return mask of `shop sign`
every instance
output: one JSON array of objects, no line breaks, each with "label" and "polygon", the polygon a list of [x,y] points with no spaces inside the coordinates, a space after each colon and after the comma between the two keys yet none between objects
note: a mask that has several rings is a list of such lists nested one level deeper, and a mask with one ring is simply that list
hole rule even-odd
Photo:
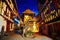
[{"label": "shop sign", "polygon": [[14,20],[15,23],[19,24],[20,22],[18,17],[15,17]]}]

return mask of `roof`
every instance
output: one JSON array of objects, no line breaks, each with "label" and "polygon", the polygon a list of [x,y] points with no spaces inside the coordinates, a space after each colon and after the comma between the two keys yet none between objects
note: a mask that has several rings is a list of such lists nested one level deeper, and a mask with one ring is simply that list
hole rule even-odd
[{"label": "roof", "polygon": [[22,13],[26,14],[25,13],[31,14],[32,12],[32,14],[36,13],[30,10],[31,9],[27,9]]}]

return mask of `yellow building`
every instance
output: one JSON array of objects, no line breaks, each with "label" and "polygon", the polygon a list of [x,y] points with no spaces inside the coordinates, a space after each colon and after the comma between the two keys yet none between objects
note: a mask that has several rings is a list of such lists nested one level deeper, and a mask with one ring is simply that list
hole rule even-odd
[{"label": "yellow building", "polygon": [[24,25],[25,29],[26,32],[26,30],[30,30],[33,29],[29,27],[33,27],[33,25],[34,19],[33,21],[34,15],[35,13],[29,9],[26,9],[23,13],[23,17],[24,15],[23,19],[25,27]]},{"label": "yellow building", "polygon": [[23,19],[25,26],[24,25],[25,29],[24,31],[26,31],[24,32],[31,30],[29,31],[36,32],[38,31],[36,27],[37,27],[36,22],[34,18],[35,12],[31,11],[30,9],[26,9],[23,13],[24,17]]},{"label": "yellow building", "polygon": [[23,12],[24,18],[24,23],[25,23],[29,20],[33,19],[35,13],[29,9],[27,9]]}]

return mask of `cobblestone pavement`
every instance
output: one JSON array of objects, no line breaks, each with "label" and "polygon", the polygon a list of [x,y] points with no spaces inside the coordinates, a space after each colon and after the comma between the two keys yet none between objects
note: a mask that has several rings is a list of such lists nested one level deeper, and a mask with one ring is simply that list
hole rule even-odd
[{"label": "cobblestone pavement", "polygon": [[32,38],[26,37],[22,37],[22,36],[18,34],[13,33],[8,36],[4,36],[3,40],[52,40],[52,39],[45,36],[39,35],[35,36],[37,37]]}]

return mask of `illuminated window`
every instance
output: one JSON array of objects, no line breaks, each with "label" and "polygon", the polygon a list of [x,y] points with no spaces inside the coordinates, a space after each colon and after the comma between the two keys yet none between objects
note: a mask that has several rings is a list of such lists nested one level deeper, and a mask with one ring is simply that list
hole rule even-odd
[{"label": "illuminated window", "polygon": [[52,15],[53,19],[55,18],[54,14],[53,17]]},{"label": "illuminated window", "polygon": [[1,7],[0,9],[0,14],[1,12]]},{"label": "illuminated window", "polygon": [[60,1],[58,1],[58,6],[60,9]]},{"label": "illuminated window", "polygon": [[60,16],[60,9],[58,9],[58,13]]},{"label": "illuminated window", "polygon": [[53,18],[52,15],[50,16],[52,21]]},{"label": "illuminated window", "polygon": [[11,13],[10,10],[8,16],[9,14],[9,19],[11,17]]},{"label": "illuminated window", "polygon": [[6,11],[6,7],[7,7],[4,1],[3,6],[3,10]]},{"label": "illuminated window", "polygon": [[50,21],[51,20],[50,17],[50,15],[48,19]]},{"label": "illuminated window", "polygon": [[47,17],[45,21],[47,22]]},{"label": "illuminated window", "polygon": [[2,11],[2,2],[0,0],[0,15]]},{"label": "illuminated window", "polygon": [[45,21],[46,23],[46,18]]},{"label": "illuminated window", "polygon": [[50,21],[48,19],[47,17],[47,21]]},{"label": "illuminated window", "polygon": [[27,15],[25,15],[26,20],[29,16]]}]

